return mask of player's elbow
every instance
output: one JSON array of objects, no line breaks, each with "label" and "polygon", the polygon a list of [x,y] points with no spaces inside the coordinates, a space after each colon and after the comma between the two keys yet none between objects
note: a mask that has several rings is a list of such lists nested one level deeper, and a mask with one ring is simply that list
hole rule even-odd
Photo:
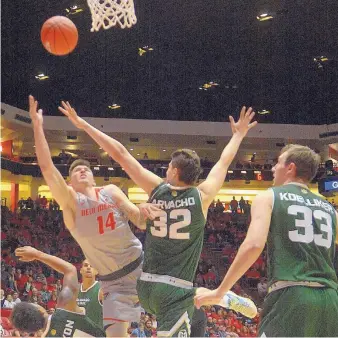
[{"label": "player's elbow", "polygon": [[265,242],[259,241],[249,240],[251,241],[245,241],[243,244],[243,245],[247,251],[253,252],[257,252],[261,253],[264,249],[265,245]]}]

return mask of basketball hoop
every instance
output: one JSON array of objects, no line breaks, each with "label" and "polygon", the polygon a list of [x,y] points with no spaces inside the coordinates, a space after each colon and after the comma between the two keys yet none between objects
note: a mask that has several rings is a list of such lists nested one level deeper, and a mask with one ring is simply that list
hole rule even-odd
[{"label": "basketball hoop", "polygon": [[131,27],[136,24],[137,20],[135,13],[134,5],[133,0],[87,0],[88,5],[90,9],[92,17],[92,25],[91,32],[98,31],[102,28],[107,29],[117,25],[121,27],[122,29]]}]

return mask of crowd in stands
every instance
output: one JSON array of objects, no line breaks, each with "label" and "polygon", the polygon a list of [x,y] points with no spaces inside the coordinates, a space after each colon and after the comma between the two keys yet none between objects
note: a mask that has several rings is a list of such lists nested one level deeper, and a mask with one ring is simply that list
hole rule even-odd
[{"label": "crowd in stands", "polygon": [[[1,324],[3,331],[3,335],[22,336],[26,334],[15,331],[5,317],[16,304],[22,301],[28,301],[43,306],[51,315],[55,310],[58,295],[62,287],[62,276],[45,265],[36,262],[26,263],[18,261],[14,254],[14,250],[19,246],[30,245],[42,251],[59,257],[75,265],[79,271],[84,258],[81,250],[66,228],[63,221],[62,212],[55,201],[49,201],[44,197],[39,196],[35,201],[31,198],[19,201],[17,210],[13,213],[5,206],[1,206],[1,238],[2,242],[1,263]],[[233,197],[232,201],[226,205],[219,201],[212,203],[209,209],[205,233],[205,243],[195,278],[194,285],[213,289],[218,286],[228,268],[234,259],[238,249],[246,235],[250,218],[250,203],[242,198],[238,201]],[[224,309],[218,306],[204,307],[208,319],[205,337],[256,337],[259,315],[253,319],[246,318],[232,311]],[[259,306],[267,292],[266,268],[265,259],[265,251],[240,281],[234,286],[233,291],[238,294],[246,297],[250,296]],[[129,329],[130,337],[155,337],[157,324],[155,316],[143,313],[139,323],[133,323]],[[136,236],[144,243],[145,233],[132,226]]]}]

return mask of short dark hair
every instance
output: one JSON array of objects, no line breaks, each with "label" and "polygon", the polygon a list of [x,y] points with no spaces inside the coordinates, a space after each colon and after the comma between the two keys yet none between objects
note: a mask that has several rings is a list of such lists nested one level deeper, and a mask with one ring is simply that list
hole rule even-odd
[{"label": "short dark hair", "polygon": [[303,179],[309,183],[315,176],[317,172],[320,162],[320,156],[313,150],[306,146],[295,144],[288,144],[281,150],[281,154],[287,152],[287,155],[285,161],[286,166],[291,163],[294,163],[296,167],[296,176]]},{"label": "short dark hair", "polygon": [[21,302],[16,304],[11,313],[10,320],[13,326],[20,331],[22,331],[30,333],[34,333],[42,329],[44,329],[45,325],[45,319],[44,315],[39,308],[35,305],[31,303],[25,302]]},{"label": "short dark hair", "polygon": [[79,166],[82,165],[80,166],[85,166],[89,168],[90,170],[90,163],[86,160],[82,159],[78,159],[74,161],[71,165],[69,171],[69,176],[71,176],[71,174],[75,167]]},{"label": "short dark hair", "polygon": [[202,172],[200,161],[200,159],[196,152],[190,149],[179,149],[172,153],[171,157],[172,161],[172,166],[178,169],[179,173],[179,180],[189,185],[195,183]]}]

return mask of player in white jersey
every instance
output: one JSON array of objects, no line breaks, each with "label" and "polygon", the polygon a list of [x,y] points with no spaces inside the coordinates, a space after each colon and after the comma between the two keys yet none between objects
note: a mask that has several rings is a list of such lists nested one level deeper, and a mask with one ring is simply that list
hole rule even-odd
[{"label": "player in white jersey", "polygon": [[88,162],[83,160],[75,160],[70,168],[69,173],[71,187],[67,185],[61,174],[53,164],[49,148],[44,134],[42,110],[37,111],[38,102],[30,95],[29,100],[30,110],[29,110],[33,125],[37,159],[43,175],[55,199],[62,208],[65,225],[79,244],[89,262],[98,272],[104,297],[103,304],[103,314],[104,326],[108,337],[120,337],[127,336],[127,330],[131,321],[138,321],[141,309],[139,305],[136,289],[136,282],[141,273],[143,255],[141,242],[136,238],[129,227],[128,219],[141,229],[145,229],[145,217],[155,218],[153,212],[160,210],[155,206],[148,203],[135,206],[117,186],[111,184],[104,187],[97,188]]}]

